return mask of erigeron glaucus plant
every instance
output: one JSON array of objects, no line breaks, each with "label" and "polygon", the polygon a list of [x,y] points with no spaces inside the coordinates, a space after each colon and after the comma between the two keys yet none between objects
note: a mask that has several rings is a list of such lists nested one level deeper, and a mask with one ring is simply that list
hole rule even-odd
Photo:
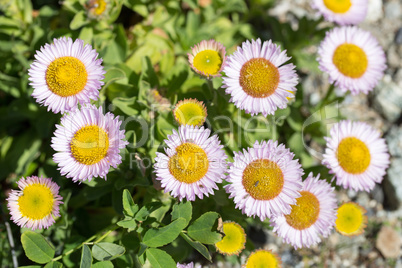
[{"label": "erigeron glaucus plant", "polygon": [[[369,93],[386,70],[384,53],[372,36],[356,27],[333,28],[326,36],[318,22],[301,19],[298,32],[285,22],[280,23],[266,14],[255,16],[255,12],[269,8],[255,0],[238,2],[238,6],[229,1],[185,1],[151,2],[88,1],[66,0],[59,11],[49,6],[30,12],[29,1],[16,13],[11,9],[4,13],[10,21],[0,37],[6,51],[0,80],[10,106],[0,111],[8,120],[2,120],[0,171],[1,187],[12,189],[1,194],[6,200],[11,228],[0,228],[2,252],[8,252],[8,238],[16,240],[17,248],[7,255],[19,255],[19,239],[26,257],[0,257],[0,266],[15,267],[37,264],[55,267],[214,267],[224,263],[239,267],[281,267],[283,247],[305,248],[291,253],[307,256],[314,245],[325,242],[334,229],[345,236],[362,235],[368,219],[362,206],[348,201],[337,208],[334,186],[368,191],[381,182],[390,161],[385,142],[376,130],[361,122],[340,121],[326,134],[324,120],[305,127],[304,121],[319,109],[322,116],[327,104],[341,100],[331,89],[315,107],[309,104],[304,81],[306,74],[315,71],[317,66],[329,74],[330,82],[345,92]],[[342,24],[354,24],[364,18],[366,1],[317,1],[317,7],[326,19]],[[305,136],[326,150],[322,164],[311,156],[305,147]],[[284,241],[273,246],[259,244],[252,232],[258,227],[273,241]],[[24,28],[25,36],[13,28],[9,14],[24,14],[16,23]],[[314,45],[319,47],[317,55],[305,53]],[[14,43],[3,40],[3,34]]]}]

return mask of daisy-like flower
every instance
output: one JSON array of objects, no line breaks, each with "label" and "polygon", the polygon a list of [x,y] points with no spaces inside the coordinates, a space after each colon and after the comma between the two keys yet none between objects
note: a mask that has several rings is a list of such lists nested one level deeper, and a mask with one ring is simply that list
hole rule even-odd
[{"label": "daisy-like flower", "polygon": [[223,71],[227,75],[223,79],[223,87],[226,88],[226,94],[232,95],[230,100],[237,107],[252,115],[262,113],[265,117],[269,114],[273,114],[278,108],[282,109],[286,107],[289,100],[295,98],[296,86],[299,80],[292,64],[283,64],[291,58],[286,56],[286,51],[281,51],[279,46],[273,44],[271,40],[263,42],[261,46],[261,40],[257,38],[257,41],[252,40],[252,42],[246,41],[227,59],[227,63]]},{"label": "daisy-like flower", "polygon": [[269,250],[266,250],[260,249],[253,252],[252,252],[248,258],[246,263],[241,267],[246,268],[255,268],[262,267],[277,268],[281,267],[281,262],[282,264],[280,257],[276,254]]},{"label": "daisy-like flower", "polygon": [[238,223],[229,221],[223,223],[223,230],[224,236],[221,241],[218,242],[214,245],[219,253],[230,256],[235,254],[238,255],[245,247],[246,239],[246,235],[244,230]]},{"label": "daisy-like flower", "polygon": [[104,0],[89,0],[87,5],[85,6],[88,12],[89,17],[94,18],[98,18],[104,16],[108,5],[108,2]]},{"label": "daisy-like flower", "polygon": [[322,41],[318,50],[319,58],[319,68],[324,72],[328,73],[330,82],[333,83],[344,92],[349,90],[354,96],[362,91],[365,95],[374,88],[382,77],[386,68],[386,58],[383,50],[375,38],[368,32],[356,27],[350,26],[346,26],[333,29],[326,33],[326,38]]},{"label": "daisy-like flower", "polygon": [[241,152],[234,153],[234,162],[230,166],[226,180],[230,183],[224,186],[227,192],[230,193],[230,198],[234,198],[234,202],[239,209],[248,216],[258,216],[263,221],[266,217],[270,218],[272,214],[276,214],[281,215],[290,213],[291,205],[296,203],[296,200],[300,195],[298,191],[302,188],[302,177],[303,171],[297,159],[293,160],[294,154],[289,151],[283,144],[278,145],[277,141],[268,140],[260,143],[256,141],[253,147]]},{"label": "daisy-like flower", "polygon": [[335,229],[343,235],[348,236],[354,236],[359,235],[363,233],[367,223],[367,216],[365,215],[366,211],[363,207],[353,202],[348,202],[341,205],[338,209],[337,214],[337,218],[335,224]]},{"label": "daisy-like flower", "polygon": [[387,147],[384,139],[380,137],[380,133],[364,122],[354,122],[346,120],[338,123],[333,126],[330,131],[330,137],[325,137],[327,143],[327,147],[323,156],[322,164],[326,166],[330,169],[330,173],[335,175],[336,180],[336,184],[348,189],[352,189],[356,191],[371,191],[374,187],[376,183],[380,183],[383,179],[385,172],[389,165],[389,156]]},{"label": "daisy-like flower", "polygon": [[169,148],[165,148],[165,154],[157,152],[157,156],[155,159],[155,166],[156,179],[160,181],[165,192],[171,192],[171,196],[178,197],[180,201],[184,198],[190,201],[194,201],[197,195],[201,200],[204,195],[213,194],[215,189],[218,189],[216,183],[221,183],[227,169],[226,155],[220,142],[217,135],[210,136],[210,130],[203,127],[198,127],[186,125],[181,125],[176,133],[174,129],[172,135],[168,135],[168,139],[165,142]]},{"label": "daisy-like flower", "polygon": [[60,216],[59,209],[59,205],[63,203],[62,198],[59,194],[59,186],[49,178],[48,178],[34,176],[30,177],[25,178],[22,177],[17,183],[20,190],[12,190],[7,200],[8,204],[7,205],[11,215],[11,218],[17,226],[29,228],[33,230],[47,228],[55,223],[54,217]]},{"label": "daisy-like flower", "polygon": [[205,107],[203,102],[195,99],[185,99],[178,102],[175,107],[173,111],[174,119],[181,125],[202,126],[206,119],[207,115],[207,111]]},{"label": "daisy-like flower", "polygon": [[188,53],[188,58],[191,68],[197,73],[208,78],[220,76],[222,70],[225,65],[226,59],[226,54],[225,47],[220,43],[213,40],[208,41],[204,40],[199,43],[192,48],[192,53]]},{"label": "daisy-like flower", "polygon": [[124,130],[119,130],[122,122],[110,112],[103,114],[102,107],[98,108],[93,105],[86,105],[80,109],[66,115],[61,119],[61,125],[56,125],[57,128],[51,141],[51,146],[57,153],[54,154],[53,159],[58,165],[61,175],[71,178],[74,182],[81,181],[90,180],[94,177],[100,177],[105,178],[111,166],[116,168],[121,162],[120,150],[125,148],[128,143],[125,139]]},{"label": "daisy-like flower", "polygon": [[274,216],[272,220],[273,231],[283,238],[286,243],[293,245],[295,249],[303,247],[309,247],[321,241],[319,235],[326,237],[329,235],[335,223],[336,217],[336,211],[337,205],[334,190],[327,182],[319,179],[319,175],[315,178],[311,172],[305,181],[304,181],[302,190],[300,192],[301,196],[297,199],[297,203],[293,205],[290,214],[279,216]]},{"label": "daisy-like flower", "polygon": [[98,53],[88,44],[84,46],[84,41],[79,39],[74,41],[70,38],[63,37],[55,40],[53,44],[47,44],[35,53],[35,59],[28,70],[29,76],[30,84],[34,89],[32,95],[38,103],[48,106],[48,109],[55,113],[68,111],[76,109],[78,102],[83,105],[91,100],[97,100],[99,96],[99,90],[104,83],[102,81],[104,72],[102,64],[102,59],[97,59]]},{"label": "daisy-like flower", "polygon": [[357,24],[361,22],[365,19],[367,13],[368,7],[368,0],[313,0],[312,4],[313,8],[317,9],[324,17],[328,21],[334,22],[340,25],[353,25]]},{"label": "daisy-like flower", "polygon": [[177,268],[201,268],[201,265],[195,265],[195,267],[193,262],[190,263],[186,264],[183,264],[177,263]]}]

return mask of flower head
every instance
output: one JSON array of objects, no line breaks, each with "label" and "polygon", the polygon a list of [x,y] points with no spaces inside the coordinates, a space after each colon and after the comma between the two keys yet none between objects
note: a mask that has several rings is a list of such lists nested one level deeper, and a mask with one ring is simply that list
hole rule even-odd
[{"label": "flower head", "polygon": [[313,8],[317,9],[324,17],[327,21],[331,21],[336,23],[340,25],[353,25],[357,24],[361,22],[365,19],[368,8],[368,0],[313,0],[312,4]]},{"label": "flower head", "polygon": [[386,68],[386,58],[383,50],[374,37],[368,32],[356,27],[348,26],[333,29],[327,33],[325,39],[322,41],[318,50],[319,58],[319,68],[324,72],[329,74],[330,83],[333,83],[345,93],[348,89],[354,96],[362,91],[365,95],[374,88],[382,77]]},{"label": "flower head", "polygon": [[165,141],[168,147],[165,149],[165,153],[156,153],[155,166],[156,179],[160,181],[166,192],[171,192],[172,196],[177,197],[181,200],[185,198],[190,201],[194,201],[197,195],[201,200],[204,195],[213,194],[215,189],[218,189],[216,183],[221,183],[227,169],[226,155],[220,142],[217,135],[210,137],[210,130],[203,127],[199,127],[186,125],[181,125],[176,133],[174,129],[172,135],[168,135],[168,139]]},{"label": "flower head", "polygon": [[273,231],[283,238],[285,242],[291,244],[296,248],[309,247],[321,241],[319,235],[326,237],[329,235],[335,223],[336,215],[336,197],[334,192],[334,188],[330,186],[327,182],[319,179],[319,175],[315,178],[311,172],[304,182],[303,187],[300,192],[301,196],[297,199],[297,203],[291,207],[291,211],[288,215],[274,216],[273,221]]},{"label": "flower head", "polygon": [[104,16],[105,16],[105,12],[107,9],[109,4],[108,1],[104,0],[89,0],[86,6],[86,7],[89,17],[94,18],[98,18]]},{"label": "flower head", "polygon": [[231,165],[226,180],[230,183],[224,186],[226,190],[234,200],[236,207],[242,210],[242,212],[248,216],[258,216],[263,221],[266,217],[270,218],[272,214],[277,214],[281,215],[290,213],[291,205],[296,203],[296,198],[300,196],[298,192],[302,186],[302,181],[301,177],[303,173],[301,166],[297,160],[293,160],[294,154],[287,150],[283,144],[278,145],[278,142],[269,140],[268,142],[264,141],[260,143],[257,141],[252,148],[234,154],[234,163]]},{"label": "flower head", "polygon": [[74,182],[81,181],[90,180],[94,177],[100,177],[105,178],[109,170],[110,166],[117,167],[121,162],[120,150],[125,148],[128,142],[124,140],[124,130],[119,130],[122,122],[110,112],[103,114],[102,107],[97,108],[93,105],[87,105],[76,111],[65,115],[61,120],[61,125],[56,125],[57,128],[51,141],[51,146],[57,153],[54,154],[53,159],[58,165],[62,175],[68,178],[72,178]]},{"label": "flower head", "polygon": [[336,180],[336,184],[348,189],[352,189],[356,191],[364,190],[368,192],[374,188],[375,184],[381,182],[389,165],[389,156],[387,147],[384,139],[380,138],[380,133],[365,123],[361,122],[341,121],[333,126],[330,131],[330,137],[326,137],[327,145],[322,163],[330,169],[330,173],[335,175]]},{"label": "flower head", "polygon": [[206,119],[207,115],[207,111],[204,105],[204,103],[195,99],[185,99],[178,102],[173,110],[173,114],[176,121],[181,125],[202,126]]},{"label": "flower head", "polygon": [[260,249],[253,252],[252,252],[248,258],[246,263],[241,267],[246,268],[253,268],[262,267],[277,268],[281,267],[281,260],[278,255],[269,250],[266,250]]},{"label": "flower head", "polygon": [[363,207],[353,202],[348,202],[341,205],[338,209],[337,214],[337,218],[335,224],[335,229],[343,235],[348,236],[352,236],[359,235],[363,233],[367,223],[367,216],[365,215],[366,211]]},{"label": "flower head", "polygon": [[222,253],[222,254],[230,256],[235,254],[238,255],[244,249],[246,241],[246,235],[244,229],[240,225],[235,222],[228,221],[223,223],[223,230],[224,236],[221,241],[217,242],[215,246],[218,252]]},{"label": "flower head", "polygon": [[98,53],[88,44],[84,46],[84,40],[77,39],[73,42],[71,38],[64,38],[54,39],[54,44],[47,44],[38,51],[35,55],[35,59],[28,71],[29,75],[30,84],[34,89],[32,95],[38,103],[43,104],[55,113],[68,111],[76,109],[78,102],[83,105],[91,100],[97,100],[99,95],[99,90],[104,83],[101,81],[105,72],[101,64],[103,59],[97,59]]},{"label": "flower head", "polygon": [[195,265],[195,267],[193,262],[190,263],[186,264],[183,264],[177,263],[177,268],[201,268],[201,265]]},{"label": "flower head", "polygon": [[226,54],[225,47],[220,43],[213,40],[206,41],[204,40],[199,43],[192,48],[192,53],[188,53],[188,58],[191,68],[197,73],[208,78],[212,77],[216,77],[221,75],[220,73],[225,65],[226,59]]},{"label": "flower head", "polygon": [[7,200],[8,204],[7,205],[11,215],[11,219],[20,227],[26,227],[33,230],[47,228],[55,223],[54,217],[60,216],[59,211],[59,205],[63,203],[62,198],[59,194],[59,186],[49,178],[31,176],[33,177],[27,177],[26,179],[22,177],[17,183],[20,190],[12,190]]},{"label": "flower head", "polygon": [[296,91],[296,87],[298,80],[293,64],[283,64],[291,58],[286,56],[286,51],[281,51],[279,46],[273,44],[271,40],[261,43],[261,39],[257,39],[257,41],[248,42],[243,42],[242,47],[238,47],[236,51],[227,59],[227,63],[223,70],[226,75],[223,79],[223,87],[226,88],[226,94],[232,95],[230,100],[237,107],[252,115],[261,113],[265,116],[272,114],[279,108],[281,109],[286,108],[289,99],[293,99]]}]

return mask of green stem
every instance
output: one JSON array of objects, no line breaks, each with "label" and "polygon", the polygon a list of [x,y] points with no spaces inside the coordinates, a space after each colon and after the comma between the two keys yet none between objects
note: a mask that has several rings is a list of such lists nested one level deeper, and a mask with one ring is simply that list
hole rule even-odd
[{"label": "green stem", "polygon": [[319,106],[319,110],[320,109],[328,103],[330,98],[334,91],[335,87],[333,84],[331,84],[324,98],[321,102]]},{"label": "green stem", "polygon": [[[51,260],[53,261],[57,261],[61,259],[65,256],[67,256],[74,252],[75,251],[81,248],[84,244],[88,244],[102,233],[105,231],[102,231],[92,236],[79,245],[63,254],[56,257]],[[106,237],[113,231],[121,227],[115,225],[114,226],[99,238],[94,242],[90,244],[95,244],[101,241]]]}]

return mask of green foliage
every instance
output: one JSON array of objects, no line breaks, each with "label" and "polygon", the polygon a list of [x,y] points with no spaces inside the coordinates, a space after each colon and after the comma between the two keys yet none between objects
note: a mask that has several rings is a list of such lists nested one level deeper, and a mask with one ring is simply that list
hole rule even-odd
[{"label": "green foliage", "polygon": [[222,239],[222,235],[217,232],[215,227],[217,226],[217,219],[219,218],[219,214],[215,212],[207,212],[202,215],[189,226],[188,231],[188,235],[192,238],[202,243],[207,244],[214,244],[218,242]]},{"label": "green foliage", "polygon": [[112,243],[104,242],[103,242],[95,244],[92,248],[92,253],[93,257],[99,261],[109,261],[114,259],[124,254],[125,250],[125,248],[121,246]]},{"label": "green foliage", "polygon": [[38,263],[43,264],[50,262],[53,258],[55,254],[55,250],[53,246],[40,234],[30,231],[25,231],[21,236],[21,242],[25,252],[26,256],[31,260]]}]

